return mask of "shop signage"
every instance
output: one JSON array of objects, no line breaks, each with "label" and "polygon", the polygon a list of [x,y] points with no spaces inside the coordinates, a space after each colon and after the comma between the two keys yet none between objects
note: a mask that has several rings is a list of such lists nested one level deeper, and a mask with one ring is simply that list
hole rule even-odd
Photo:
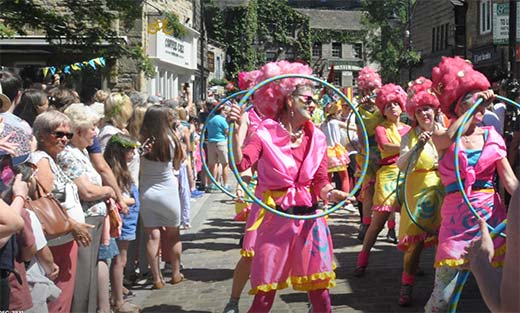
[{"label": "shop signage", "polygon": [[[500,45],[508,45],[509,27],[509,3],[493,3],[493,43]],[[517,42],[520,42],[520,5],[517,5]]]},{"label": "shop signage", "polygon": [[181,39],[165,34],[162,32],[158,32],[154,35],[149,35],[150,43],[149,50],[149,56],[153,58],[157,58],[164,62],[190,69],[196,68],[196,51],[193,51],[193,37],[189,35],[185,36]]},{"label": "shop signage", "polygon": [[491,45],[486,45],[488,46],[480,47],[471,51],[472,53],[472,63],[476,66],[489,64],[498,63],[500,62],[500,54],[496,51],[495,47]]}]

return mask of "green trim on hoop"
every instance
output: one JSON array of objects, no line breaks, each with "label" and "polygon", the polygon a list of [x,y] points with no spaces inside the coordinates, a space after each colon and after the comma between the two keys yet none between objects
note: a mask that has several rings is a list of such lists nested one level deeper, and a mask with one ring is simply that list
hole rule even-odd
[{"label": "green trim on hoop", "polygon": [[[362,129],[365,145],[365,156],[361,174],[357,182],[349,194],[351,198],[360,188],[367,171],[369,158],[369,154],[368,135],[365,126],[359,113],[347,97],[337,88],[327,82],[312,76],[296,74],[286,74],[270,78],[261,82],[249,90],[241,100],[238,106],[243,107],[252,94],[265,85],[281,79],[294,78],[302,78],[319,83],[333,90],[347,103],[356,114],[356,118]],[[239,183],[250,198],[261,207],[276,215],[292,219],[306,220],[318,218],[333,213],[345,204],[346,200],[341,201],[334,206],[322,212],[311,215],[296,215],[290,214],[276,210],[270,207],[257,197],[246,187],[247,185],[237,173],[238,172],[233,151],[233,143],[234,123],[232,123],[229,128],[228,135],[228,143],[229,163]]]},{"label": "green trim on hoop", "polygon": [[[207,123],[211,117],[213,117],[218,109],[228,101],[246,93],[248,90],[244,90],[235,93],[223,99],[210,111],[202,128],[199,143],[199,151],[203,167],[203,168],[213,184],[220,190],[224,193],[231,197],[233,200],[237,198],[237,196],[227,190],[222,186],[217,181],[209,169],[207,165],[205,154],[204,146],[206,127],[207,129]],[[254,201],[248,199],[244,199],[244,201],[250,203]]]}]

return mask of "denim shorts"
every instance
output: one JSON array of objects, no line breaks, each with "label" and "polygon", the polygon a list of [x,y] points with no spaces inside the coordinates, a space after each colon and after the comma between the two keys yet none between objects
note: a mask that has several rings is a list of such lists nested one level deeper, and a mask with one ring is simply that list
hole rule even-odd
[{"label": "denim shorts", "polygon": [[101,244],[99,250],[98,260],[107,260],[111,259],[115,256],[119,255],[119,250],[115,239],[111,238],[108,245],[105,245]]}]

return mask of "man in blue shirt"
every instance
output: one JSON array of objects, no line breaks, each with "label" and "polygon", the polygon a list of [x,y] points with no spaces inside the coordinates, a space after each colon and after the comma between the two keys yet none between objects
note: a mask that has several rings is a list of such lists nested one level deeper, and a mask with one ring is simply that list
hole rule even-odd
[{"label": "man in blue shirt", "polygon": [[[218,180],[218,166],[222,165],[222,179],[224,186],[228,191],[232,192],[233,189],[228,185],[228,153],[227,144],[228,124],[221,107],[212,118],[208,119],[206,124],[208,145],[207,146],[207,154],[208,158],[207,160],[208,166],[213,176]],[[208,191],[216,191],[217,187],[212,184],[208,187]]]}]

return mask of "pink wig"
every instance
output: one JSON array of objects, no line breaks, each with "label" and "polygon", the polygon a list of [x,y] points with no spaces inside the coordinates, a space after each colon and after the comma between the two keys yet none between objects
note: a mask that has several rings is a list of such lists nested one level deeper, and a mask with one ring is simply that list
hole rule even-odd
[{"label": "pink wig", "polygon": [[[260,113],[270,118],[276,118],[285,104],[286,97],[290,95],[295,89],[299,85],[311,84],[309,80],[302,78],[293,78],[289,79],[283,79],[272,82],[255,91],[254,96],[251,101]],[[258,70],[249,72],[243,72],[239,74],[239,85],[240,89],[248,89],[267,79],[280,75],[289,74],[293,74],[312,75],[312,69],[307,65],[301,63],[284,61],[267,63]]]},{"label": "pink wig", "polygon": [[366,66],[361,70],[358,74],[357,82],[359,91],[370,91],[374,89],[381,88],[382,84],[382,81],[380,76],[373,68]]},{"label": "pink wig", "polygon": [[430,106],[436,109],[440,106],[439,101],[436,95],[431,91],[432,81],[422,76],[409,83],[408,94],[408,99],[406,105],[406,111],[408,115],[411,119],[415,119],[415,111],[419,108],[425,106]]},{"label": "pink wig", "polygon": [[383,113],[386,105],[390,104],[395,102],[399,104],[402,110],[404,111],[404,106],[406,102],[407,98],[407,93],[399,86],[391,83],[383,85],[377,92],[376,99],[376,105],[379,109],[381,113]]},{"label": "pink wig", "polygon": [[490,84],[487,78],[481,73],[475,70],[470,62],[457,56],[455,57],[443,57],[440,63],[432,70],[432,79],[433,85],[432,90],[437,94],[442,112],[449,117],[453,117],[453,107],[460,98],[472,91],[483,91],[489,89]]}]

